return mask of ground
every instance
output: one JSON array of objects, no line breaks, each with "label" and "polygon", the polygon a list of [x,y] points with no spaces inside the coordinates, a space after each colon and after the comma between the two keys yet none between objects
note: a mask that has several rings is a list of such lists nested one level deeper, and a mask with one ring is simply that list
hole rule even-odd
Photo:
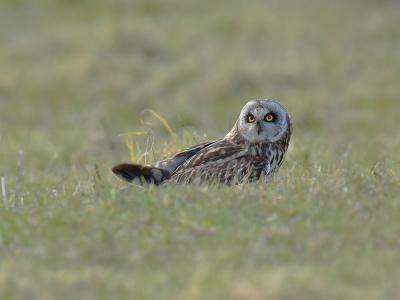
[{"label": "ground", "polygon": [[[29,1],[8,0],[0,3],[0,169],[3,175],[0,211],[0,299],[7,299],[292,299],[400,299],[400,138],[399,123],[400,101],[400,2],[387,0],[323,1],[318,0],[264,1],[219,0],[215,1],[141,0]],[[284,164],[271,185],[205,186],[128,188],[109,171],[113,165],[125,161],[153,162],[194,143],[223,137],[231,128],[245,102],[256,98],[270,98],[280,101],[287,109],[293,122],[294,133]]]}]

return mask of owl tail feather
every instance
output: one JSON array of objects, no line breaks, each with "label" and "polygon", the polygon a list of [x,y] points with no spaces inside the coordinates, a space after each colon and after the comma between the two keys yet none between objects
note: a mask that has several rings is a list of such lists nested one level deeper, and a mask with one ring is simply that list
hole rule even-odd
[{"label": "owl tail feather", "polygon": [[166,170],[149,165],[123,163],[113,167],[112,170],[116,176],[120,177],[119,178],[128,182],[132,182],[136,180],[140,183],[146,182],[149,184],[153,184],[157,185],[165,180],[169,178],[170,172]]}]

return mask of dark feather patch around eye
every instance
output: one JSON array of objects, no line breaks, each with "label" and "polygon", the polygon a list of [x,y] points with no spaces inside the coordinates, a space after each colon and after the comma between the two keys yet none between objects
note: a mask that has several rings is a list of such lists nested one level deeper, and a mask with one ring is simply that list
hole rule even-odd
[{"label": "dark feather patch around eye", "polygon": [[255,117],[251,114],[248,114],[246,117],[246,122],[249,123],[253,123],[255,121]]},{"label": "dark feather patch around eye", "polygon": [[275,113],[269,112],[271,113],[266,114],[264,117],[264,121],[265,121],[269,123],[275,123],[278,119],[278,115]]}]

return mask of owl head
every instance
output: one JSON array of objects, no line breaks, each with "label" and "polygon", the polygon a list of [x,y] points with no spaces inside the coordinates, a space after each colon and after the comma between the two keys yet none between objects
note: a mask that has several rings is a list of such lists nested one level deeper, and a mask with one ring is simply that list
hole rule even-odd
[{"label": "owl head", "polygon": [[257,99],[248,102],[241,111],[237,124],[237,128],[241,136],[246,140],[252,143],[261,142],[277,142],[290,128],[290,119],[285,108],[278,102],[271,100],[265,100]]}]

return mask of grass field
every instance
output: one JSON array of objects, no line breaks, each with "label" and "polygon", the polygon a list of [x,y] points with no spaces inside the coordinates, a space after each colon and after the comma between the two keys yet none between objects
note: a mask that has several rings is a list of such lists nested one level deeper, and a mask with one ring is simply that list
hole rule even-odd
[{"label": "grass field", "polygon": [[[0,2],[0,170],[4,182],[0,204],[0,299],[222,299],[246,300],[371,299],[400,299],[400,2],[387,0],[322,1],[318,0],[263,1],[93,0],[6,1]],[[287,109],[293,121],[294,132],[285,162],[271,186],[244,185],[233,187],[203,186],[131,188],[117,193],[125,184],[111,173],[110,168],[115,164],[133,159],[124,139],[133,143],[135,160],[142,162],[163,158],[195,142],[193,137],[183,129],[179,117],[198,142],[224,137],[234,123],[245,102],[256,98],[270,98],[280,101]],[[154,134],[154,154],[145,156],[148,135],[120,135],[124,133],[146,131]],[[162,123],[149,112],[139,114],[146,108],[152,109],[166,120],[176,135],[171,135]]]}]

